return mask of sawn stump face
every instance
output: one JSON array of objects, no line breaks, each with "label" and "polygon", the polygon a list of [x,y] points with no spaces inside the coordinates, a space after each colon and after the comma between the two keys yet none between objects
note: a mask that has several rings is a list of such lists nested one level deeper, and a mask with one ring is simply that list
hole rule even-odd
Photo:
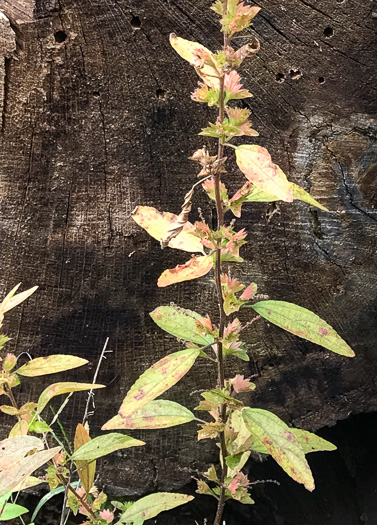
[{"label": "sawn stump face", "polygon": [[[162,270],[183,261],[181,252],[163,251],[129,217],[136,204],[152,205],[162,210],[179,211],[183,196],[196,179],[196,167],[186,158],[204,142],[196,134],[215,114],[188,98],[196,85],[195,72],[174,53],[167,38],[171,31],[215,49],[220,46],[217,22],[207,0],[116,0],[19,0],[0,3],[11,24],[1,17],[0,55],[1,171],[1,289],[3,294],[21,280],[25,286],[40,285],[39,291],[21,308],[8,316],[7,333],[13,338],[8,347],[16,353],[28,351],[34,356],[69,352],[92,360],[93,366],[71,372],[69,380],[91,381],[95,365],[107,336],[111,353],[100,370],[99,381],[110,386],[96,395],[95,415],[91,419],[91,434],[98,435],[101,425],[117,411],[128,388],[143,370],[167,353],[180,348],[175,340],[159,331],[147,314],[157,306],[174,302],[204,313],[214,299],[210,278],[159,290],[155,283]],[[258,283],[260,292],[307,307],[326,319],[353,347],[358,357],[349,361],[260,322],[246,333],[251,360],[240,368],[248,375],[256,374],[257,389],[251,403],[276,411],[285,421],[315,429],[351,414],[377,409],[375,316],[376,312],[377,151],[375,115],[377,99],[375,69],[377,19],[372,16],[372,2],[357,0],[339,1],[263,0],[253,28],[262,45],[260,54],[241,71],[254,97],[248,100],[254,126],[260,133],[257,143],[267,147],[292,181],[299,183],[331,211],[327,214],[302,204],[250,204],[238,225],[249,230],[249,245],[242,251],[247,263],[241,277]],[[110,457],[102,472],[110,486],[132,493],[183,486],[197,469],[215,457],[211,442],[195,444],[195,423],[170,430],[138,433],[148,446]],[[216,373],[207,362],[198,361],[193,372],[171,391],[171,398],[194,407],[199,397],[194,391],[215,384]],[[71,436],[84,411],[85,393],[74,395],[67,407],[64,423]],[[20,402],[39,394],[46,382],[25,381],[19,393]],[[233,167],[225,181],[232,190],[241,185],[243,176]],[[213,206],[201,204],[208,221],[215,220]],[[229,361],[227,376],[240,369],[239,361]],[[193,220],[203,199],[195,196]],[[4,418],[4,433],[12,423]],[[67,380],[63,374],[53,380]]]}]

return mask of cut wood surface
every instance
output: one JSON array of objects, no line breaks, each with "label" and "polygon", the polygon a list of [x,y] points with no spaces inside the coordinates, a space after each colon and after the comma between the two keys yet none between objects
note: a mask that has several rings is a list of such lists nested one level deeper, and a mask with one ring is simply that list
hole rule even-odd
[{"label": "cut wood surface", "polygon": [[[7,347],[18,354],[28,350],[35,359],[53,353],[76,354],[94,364],[59,375],[58,381],[90,382],[104,343],[109,336],[107,360],[103,363],[97,380],[109,388],[96,391],[96,413],[91,419],[91,436],[99,435],[101,426],[117,412],[127,391],[141,373],[168,353],[183,349],[174,338],[160,331],[148,314],[159,306],[174,303],[206,315],[210,303],[214,319],[217,313],[210,274],[199,280],[158,289],[155,283],[163,270],[183,263],[182,252],[161,248],[130,216],[138,204],[178,214],[186,192],[196,180],[196,166],[187,158],[206,141],[196,135],[216,113],[189,99],[198,82],[194,70],[171,49],[168,36],[171,32],[215,50],[222,44],[215,13],[209,10],[210,0],[35,0],[2,1],[0,46],[0,191],[1,287],[2,295],[21,280],[25,288],[38,284],[39,290],[24,304],[7,315],[6,333],[13,338]],[[354,414],[377,409],[376,301],[377,283],[377,149],[375,115],[377,111],[376,54],[376,20],[370,0],[258,0],[261,10],[250,33],[261,39],[261,53],[244,65],[241,74],[254,97],[242,103],[251,108],[253,127],[261,133],[254,143],[265,147],[290,180],[301,185],[329,209],[328,213],[301,203],[246,203],[237,226],[247,228],[249,244],[241,249],[247,262],[239,278],[258,283],[258,290],[271,299],[297,303],[327,320],[357,353],[353,360],[332,354],[261,320],[245,331],[251,363],[229,360],[226,374],[255,375],[256,391],[249,395],[254,406],[273,410],[286,422],[312,430]],[[108,487],[130,493],[179,488],[217,454],[209,441],[197,443],[195,422],[165,430],[132,432],[133,436],[147,443],[143,448],[115,452],[103,465],[101,481],[108,480]],[[198,395],[190,393],[216,384],[216,373],[210,362],[198,359],[191,372],[171,390],[168,398],[192,408],[198,404]],[[64,425],[73,440],[75,425],[83,418],[86,392],[73,394],[65,410]],[[36,400],[50,380],[46,378],[24,378],[18,401]],[[200,191],[194,196],[191,222],[195,221],[199,205],[210,224],[215,220],[214,208]],[[229,151],[231,169],[223,181],[235,192],[245,180]],[[3,438],[13,423],[10,417],[2,416]],[[244,322],[252,317],[252,309],[241,314]]]}]

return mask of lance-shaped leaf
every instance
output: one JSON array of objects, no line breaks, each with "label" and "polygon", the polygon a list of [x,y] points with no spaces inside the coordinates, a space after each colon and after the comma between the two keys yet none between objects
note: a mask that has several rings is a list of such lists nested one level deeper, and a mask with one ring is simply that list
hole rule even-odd
[{"label": "lance-shaped leaf", "polygon": [[25,291],[15,295],[16,292],[21,284],[20,283],[14,287],[8,294],[0,304],[0,314],[3,314],[12,309],[24,301],[30,296],[37,290],[38,286],[35,286]]},{"label": "lance-shaped leaf", "polygon": [[26,508],[17,504],[7,503],[4,507],[2,511],[0,507],[0,520],[3,521],[13,520],[22,515],[29,512],[30,511]]},{"label": "lance-shaped leaf", "polygon": [[268,300],[261,301],[252,306],[257,313],[272,323],[295,335],[315,343],[331,351],[351,358],[355,355],[353,351],[349,346],[337,333],[333,328],[318,316],[312,312],[300,306],[284,301],[275,301]]},{"label": "lance-shaped leaf", "polygon": [[266,410],[251,408],[246,408],[242,410],[242,415],[246,426],[250,433],[263,443],[267,450],[288,475],[298,482],[303,484],[310,491],[314,490],[314,480],[300,443],[288,427],[282,420],[272,413]]},{"label": "lance-shaped leaf", "polygon": [[338,448],[330,442],[308,431],[292,428],[291,431],[296,437],[299,441],[302,447],[305,454],[313,452],[324,451],[333,451]]},{"label": "lance-shaped leaf", "polygon": [[[119,413],[123,418],[129,417],[151,401],[159,396],[164,392],[177,383],[190,369],[199,355],[201,350],[193,348],[171,354],[163,358],[153,365],[140,376],[128,392],[120,408]],[[101,428],[104,430],[111,428],[112,420],[110,420]]]},{"label": "lance-shaped leaf", "polygon": [[188,495],[176,493],[155,493],[142,498],[135,502],[120,518],[120,523],[127,524],[133,523],[138,519],[147,520],[156,516],[160,513],[174,508],[187,503],[195,498]]},{"label": "lance-shaped leaf", "polygon": [[[215,90],[220,88],[220,83],[219,72],[215,66],[215,58],[211,51],[198,42],[189,41],[179,37],[173,33],[170,36],[170,43],[177,53],[185,60],[195,67],[198,74],[209,87]],[[209,64],[201,64],[204,58],[208,58]]]},{"label": "lance-shaped leaf", "polygon": [[145,442],[138,440],[126,435],[118,433],[111,433],[96,437],[83,445],[77,450],[73,454],[70,458],[74,461],[92,461],[118,450],[133,447],[145,445]]},{"label": "lance-shaped leaf", "polygon": [[30,452],[34,450],[44,450],[44,445],[41,439],[33,436],[15,436],[6,439],[0,442],[0,469],[8,468],[12,462],[17,462],[21,460]]},{"label": "lance-shaped leaf", "polygon": [[172,335],[182,340],[191,342],[198,345],[203,345],[214,344],[214,338],[210,335],[202,335],[197,332],[196,327],[196,321],[199,321],[203,319],[201,315],[193,311],[173,306],[160,306],[150,313],[150,315],[156,324],[161,328]]},{"label": "lance-shaped leaf", "polygon": [[30,377],[35,377],[64,371],[76,368],[84,365],[89,362],[85,359],[70,355],[57,354],[44,357],[37,358],[30,361],[18,369],[17,372],[20,375]]},{"label": "lance-shaped leaf", "polygon": [[182,265],[178,265],[173,269],[166,269],[160,276],[157,283],[158,287],[164,287],[181,282],[196,279],[205,275],[212,269],[213,265],[212,257],[208,255],[209,256],[198,256],[192,257],[189,261]]},{"label": "lance-shaped leaf", "polygon": [[[299,200],[306,203],[316,207],[324,211],[328,211],[328,209],[317,201],[307,192],[297,184],[290,182],[290,186],[292,190],[294,200]],[[246,197],[245,202],[273,202],[279,200],[276,196],[266,191],[264,191],[255,186],[254,186],[252,190]]]},{"label": "lance-shaped leaf", "polygon": [[41,394],[38,401],[38,405],[37,410],[38,414],[40,414],[52,398],[56,396],[73,392],[84,391],[94,389],[105,388],[105,385],[70,382],[62,382],[49,385]]},{"label": "lance-shaped leaf", "polygon": [[282,170],[277,165],[272,162],[271,157],[266,149],[257,145],[242,145],[236,148],[236,159],[238,166],[245,176],[259,188],[273,195],[277,198],[284,201],[289,202],[293,202],[293,193],[290,184]]},{"label": "lance-shaped leaf", "polygon": [[[89,464],[85,461],[76,461],[75,463],[78,470],[78,474],[81,482],[87,494],[88,494],[94,483],[95,474],[96,468],[96,462],[94,461]],[[91,439],[87,430],[82,424],[78,424],[76,428],[75,436],[74,441],[74,450],[75,452],[81,448],[82,446],[91,441]]]},{"label": "lance-shaped leaf", "polygon": [[[178,216],[172,213],[166,212],[160,212],[155,208],[147,206],[137,206],[133,212],[132,217],[135,222],[149,233],[156,240],[161,241],[166,238],[167,235],[170,228],[176,224]],[[182,232],[172,239],[168,244],[169,247],[193,253],[204,253],[203,246],[200,241],[200,239],[193,234],[194,226],[188,221],[184,226]]]},{"label": "lance-shaped leaf", "polygon": [[130,416],[125,418],[118,414],[106,424],[106,430],[121,429],[157,429],[166,428],[183,424],[188,423],[196,419],[193,413],[183,406],[175,402],[166,400],[155,400],[149,402],[142,408]]}]

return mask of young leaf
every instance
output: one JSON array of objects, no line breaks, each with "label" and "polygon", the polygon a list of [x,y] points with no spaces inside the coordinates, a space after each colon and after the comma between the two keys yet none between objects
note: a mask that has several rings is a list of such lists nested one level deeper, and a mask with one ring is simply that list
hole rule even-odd
[{"label": "young leaf", "polygon": [[[86,464],[87,462],[76,461],[75,463],[78,470],[78,474],[81,482],[87,494],[88,494],[94,483],[96,467],[96,462],[94,461],[89,464]],[[81,448],[85,444],[91,441],[91,439],[87,430],[82,424],[78,424],[76,428],[75,436],[74,441],[74,450],[75,452]]]},{"label": "young leaf", "polygon": [[[163,358],[143,373],[136,381],[127,394],[120,408],[119,413],[123,418],[129,417],[151,401],[160,395],[174,385],[188,372],[194,363],[200,352],[198,349],[193,348],[171,354]],[[101,428],[104,430],[111,428],[112,420],[110,420]]]},{"label": "young leaf", "polygon": [[[144,229],[155,239],[160,241],[166,238],[169,229],[177,222],[178,216],[172,213],[166,212],[160,212],[155,208],[147,206],[137,206],[132,214],[132,217],[135,222]],[[183,226],[183,231],[170,241],[168,245],[169,247],[193,253],[204,253],[203,246],[200,241],[200,239],[190,232],[194,231],[194,227],[189,221]]]},{"label": "young leaf", "polygon": [[300,306],[284,301],[277,301],[268,300],[261,301],[252,306],[255,311],[270,322],[293,334],[317,344],[335,353],[349,357],[353,357],[355,355],[353,351],[349,346],[337,333],[333,328],[318,316],[312,312]]},{"label": "young leaf", "polygon": [[208,255],[209,256],[197,256],[190,259],[189,261],[182,265],[178,265],[173,269],[166,269],[160,276],[157,283],[158,287],[164,287],[181,282],[195,279],[204,276],[212,269],[213,265],[212,257]]},{"label": "young leaf", "polygon": [[77,450],[73,454],[70,458],[74,461],[92,461],[121,449],[146,445],[143,441],[138,440],[120,433],[111,433],[96,437],[83,445]]},{"label": "young leaf", "polygon": [[196,419],[193,413],[183,406],[175,402],[166,400],[155,400],[149,402],[142,408],[130,416],[125,418],[118,414],[109,422],[105,425],[107,430],[120,429],[155,429],[166,428],[183,424],[190,422]]},{"label": "young leaf", "polygon": [[29,512],[30,511],[26,508],[17,504],[7,503],[4,508],[2,512],[0,514],[0,520],[3,521],[12,520],[24,514]]},{"label": "young leaf", "polygon": [[27,290],[16,295],[15,294],[21,284],[20,283],[14,287],[8,294],[0,304],[0,315],[2,315],[8,311],[12,309],[24,301],[29,297],[37,290],[38,286],[35,286]]},{"label": "young leaf", "polygon": [[173,306],[160,306],[150,313],[150,315],[156,324],[161,328],[172,335],[182,340],[191,342],[198,345],[202,345],[206,346],[214,343],[214,338],[210,335],[202,335],[197,332],[196,327],[196,321],[201,320],[203,316],[193,311]]},{"label": "young leaf", "polygon": [[12,490],[12,492],[19,492],[26,489],[31,488],[40,484],[45,483],[45,479],[40,479],[36,477],[32,476],[26,476],[28,477],[24,478],[22,482],[15,486]]},{"label": "young leaf", "polygon": [[163,492],[149,495],[138,500],[120,517],[120,523],[126,524],[130,524],[135,522],[137,518],[141,518],[144,520],[150,519],[165,511],[170,510],[181,505],[185,504],[194,499],[194,497],[189,495],[174,493],[164,493]]},{"label": "young leaf", "polygon": [[305,454],[313,452],[322,451],[333,451],[338,448],[330,442],[310,432],[304,430],[292,428],[291,431],[296,437],[300,443],[302,447]]},{"label": "young leaf", "polygon": [[238,166],[245,176],[259,188],[270,193],[279,199],[288,202],[293,202],[293,193],[290,184],[282,170],[277,165],[272,162],[271,157],[266,149],[257,145],[242,145],[236,148],[236,159]]},{"label": "young leaf", "polygon": [[58,354],[37,358],[30,361],[17,370],[17,374],[28,377],[35,377],[64,371],[76,368],[84,365],[88,363],[88,360],[69,355]]},{"label": "young leaf", "polygon": [[[307,192],[301,187],[294,183],[290,182],[290,186],[292,190],[294,200],[299,200],[306,203],[316,207],[324,211],[328,211],[329,210],[317,201]],[[254,186],[251,192],[245,197],[245,202],[273,202],[279,200],[276,196],[266,191],[264,191],[255,186]]]},{"label": "young leaf", "polygon": [[38,401],[38,406],[37,410],[38,414],[40,414],[52,398],[58,395],[74,392],[94,389],[105,388],[105,385],[95,384],[80,383],[72,382],[62,382],[49,385],[41,394]]},{"label": "young leaf", "polygon": [[306,460],[304,452],[298,440],[291,431],[287,425],[274,414],[266,410],[249,408],[243,408],[242,414],[245,424],[250,433],[263,443],[267,450],[288,475],[298,482],[304,484],[305,488],[310,491],[314,490],[314,482],[312,474]]}]

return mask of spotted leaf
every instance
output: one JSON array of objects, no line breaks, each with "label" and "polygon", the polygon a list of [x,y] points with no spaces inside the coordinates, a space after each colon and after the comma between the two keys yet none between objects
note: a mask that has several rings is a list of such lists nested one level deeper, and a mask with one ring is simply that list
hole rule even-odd
[{"label": "spotted leaf", "polygon": [[41,413],[46,406],[53,397],[64,394],[73,392],[89,390],[94,389],[105,388],[105,385],[95,384],[80,383],[72,382],[63,382],[61,383],[55,383],[48,386],[41,394],[38,401],[38,405],[37,412]]},{"label": "spotted leaf", "polygon": [[198,256],[196,257],[192,257],[189,261],[182,265],[178,265],[173,269],[166,269],[160,276],[157,283],[158,287],[164,287],[181,282],[196,279],[205,275],[213,268],[213,261],[211,256]]},{"label": "spotted leaf", "polygon": [[146,445],[143,441],[138,440],[126,435],[118,433],[112,433],[99,436],[89,441],[76,450],[70,458],[74,461],[92,461],[121,449]]}]

